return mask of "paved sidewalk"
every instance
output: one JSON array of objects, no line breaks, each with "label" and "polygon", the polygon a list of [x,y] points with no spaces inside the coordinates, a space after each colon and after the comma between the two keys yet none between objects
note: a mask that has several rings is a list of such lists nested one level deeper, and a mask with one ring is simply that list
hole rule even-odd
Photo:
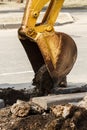
[{"label": "paved sidewalk", "polygon": [[64,8],[87,8],[87,0],[65,0],[64,4]]},{"label": "paved sidewalk", "polygon": [[[13,1],[14,2],[0,2],[0,29],[16,28],[19,28],[20,25],[22,20],[24,10],[26,2],[27,1],[23,1],[25,2],[20,4]],[[75,0],[77,1],[69,0],[65,0],[63,7],[66,8],[73,8],[77,7],[86,8],[87,6],[87,0],[83,0],[81,3],[81,0]],[[62,13],[64,12],[60,13],[59,17],[58,17],[56,25],[58,25],[70,23],[74,22],[73,18],[72,17],[68,12],[66,13]],[[41,14],[38,21],[39,22],[43,15],[43,13],[41,13]]]},{"label": "paved sidewalk", "polygon": [[[20,25],[22,21],[23,13],[24,12],[12,12],[14,13],[10,12],[8,13],[1,13],[0,16],[0,29],[5,29],[18,28]],[[55,25],[58,25],[70,23],[74,22],[73,18],[72,17],[69,13],[60,13],[56,23]],[[38,20],[38,24],[40,22],[42,18],[44,13],[42,12],[40,15],[39,19]]]},{"label": "paved sidewalk", "polygon": [[[2,7],[4,8],[0,8],[0,29],[19,28],[20,24],[21,24],[24,10],[25,4],[24,2],[24,4],[20,4],[20,5],[14,2],[9,3],[8,1],[5,5],[0,5],[2,6],[0,7],[4,6]],[[62,13],[64,12],[60,13],[59,17],[58,17],[56,25],[57,24],[58,25],[63,24],[70,23],[74,22],[72,16],[68,13]],[[44,14],[44,10],[43,13],[42,11],[39,17],[38,22],[40,22]]]}]

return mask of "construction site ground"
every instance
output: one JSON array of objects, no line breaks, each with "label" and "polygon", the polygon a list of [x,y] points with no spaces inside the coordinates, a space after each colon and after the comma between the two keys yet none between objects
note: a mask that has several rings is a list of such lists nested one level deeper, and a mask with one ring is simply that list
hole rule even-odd
[{"label": "construction site ground", "polygon": [[[73,85],[69,86],[67,87],[69,88],[56,88],[52,91],[55,92],[44,97],[40,97],[34,98],[31,101],[31,98],[35,96],[32,92],[33,92],[30,85],[29,87],[29,83],[19,83],[19,79],[14,80],[10,74],[6,78],[6,73],[0,74],[0,100],[0,130],[87,130],[87,96],[84,100],[83,98],[87,95],[87,84],[86,75],[84,76],[86,69],[85,65],[80,71],[84,73],[81,73],[82,77],[80,76],[81,78],[78,77],[79,74],[75,70],[74,72],[74,76],[70,75],[69,80],[73,82]],[[63,10],[67,9],[67,13],[66,11],[61,12],[56,24],[55,23],[55,28],[57,31],[57,25],[61,31],[65,31],[68,32],[67,27],[71,27],[67,25],[72,23],[72,29],[70,35],[77,38],[77,42],[79,41],[79,37],[83,36],[82,37],[84,45],[85,43],[86,42],[83,40],[87,38],[86,29],[87,21],[85,20],[83,24],[84,16],[82,20],[79,16],[81,21],[79,21],[75,16],[75,20],[72,16],[70,12],[68,12],[68,9],[71,9],[71,13],[75,8],[75,11],[81,9],[81,11],[86,12],[87,6],[87,0],[74,0],[76,1],[70,0],[65,0],[64,7],[63,5]],[[9,2],[5,1],[1,2],[0,3],[0,29],[3,30],[12,31],[9,29],[18,29],[21,23],[25,6],[26,1],[23,1],[25,2],[20,4],[13,1]],[[81,44],[81,47],[84,49],[81,54],[81,52],[79,46],[79,42],[78,44],[79,52],[80,52],[79,56],[80,58],[82,53],[83,53],[83,57],[82,59],[78,58],[78,70],[79,68],[79,60],[81,64],[82,65],[83,63],[83,59],[87,57],[83,52],[85,52],[87,48]],[[78,32],[74,32],[73,29],[77,26],[73,26],[74,21],[78,24],[84,29],[82,36],[81,33],[79,26],[78,28]],[[32,105],[31,103],[31,108],[28,103],[30,101],[36,104]],[[80,100],[81,102],[82,98],[83,100],[80,105],[77,105]],[[19,99],[24,101],[25,102],[18,101],[18,103],[15,102]],[[63,29],[60,27],[64,25],[66,25]],[[19,73],[21,74],[20,79],[24,73]],[[43,11],[40,17],[41,18],[44,11]],[[27,111],[29,112],[25,115],[26,110]],[[16,103],[13,107],[11,106],[15,103]],[[67,105],[69,103],[72,105]],[[29,78],[27,78],[28,82]],[[20,80],[20,82],[22,81],[24,80]],[[40,106],[38,109],[38,105]],[[8,61],[10,58],[9,56]],[[85,26],[82,25],[84,24]],[[4,81],[3,79],[4,76]]]}]

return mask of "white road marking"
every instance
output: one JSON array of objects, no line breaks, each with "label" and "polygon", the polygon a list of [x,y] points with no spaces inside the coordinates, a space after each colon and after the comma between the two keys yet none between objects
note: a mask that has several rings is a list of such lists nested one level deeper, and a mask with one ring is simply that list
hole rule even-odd
[{"label": "white road marking", "polygon": [[33,73],[33,71],[21,71],[23,72],[18,72],[8,73],[4,73],[0,74],[0,76],[13,75],[22,74],[29,73]]}]

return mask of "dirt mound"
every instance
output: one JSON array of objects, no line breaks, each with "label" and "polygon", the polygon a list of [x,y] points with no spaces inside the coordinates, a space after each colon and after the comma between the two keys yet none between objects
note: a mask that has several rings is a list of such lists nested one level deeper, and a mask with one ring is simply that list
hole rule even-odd
[{"label": "dirt mound", "polygon": [[29,91],[24,89],[20,90],[16,90],[12,88],[8,88],[4,89],[0,88],[0,99],[3,99],[5,103],[5,106],[14,104],[17,100],[18,99],[26,101],[29,101],[30,97],[30,93],[28,92]]},{"label": "dirt mound", "polygon": [[[81,102],[80,101],[79,106],[71,105],[73,104],[59,105],[53,106],[49,108],[46,110],[36,104],[32,103],[31,101],[27,102],[18,100],[17,103],[16,103],[9,107],[4,108],[0,110],[0,130],[35,130],[87,130],[87,108],[85,108],[87,105],[86,98]],[[81,103],[82,105],[84,107],[81,107]],[[83,105],[84,104],[86,105]]]}]

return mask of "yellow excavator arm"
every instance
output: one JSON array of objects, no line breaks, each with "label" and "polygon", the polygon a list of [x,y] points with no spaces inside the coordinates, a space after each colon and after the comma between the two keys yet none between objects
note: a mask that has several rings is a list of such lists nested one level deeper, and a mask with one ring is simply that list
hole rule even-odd
[{"label": "yellow excavator arm", "polygon": [[[43,33],[41,32],[47,31],[49,32],[54,30],[53,28],[54,22],[55,24],[56,18],[57,18],[61,8],[63,4],[64,0],[41,0],[43,1],[39,0],[28,0],[26,5],[26,9],[25,10],[23,19],[21,28],[23,32],[24,34],[25,32],[25,35],[34,39],[37,35],[39,33]],[[37,24],[36,23],[41,11],[43,8],[49,1],[50,1],[50,2],[45,14],[44,15],[43,19],[42,19],[41,23]]]},{"label": "yellow excavator arm", "polygon": [[[20,40],[27,54],[35,73],[37,73],[41,66],[42,66],[45,64],[48,71],[54,83],[56,83],[56,85],[60,84],[62,81],[70,71],[72,68],[76,60],[77,54],[77,49],[75,43],[71,37],[64,33],[58,32],[55,31],[53,26],[62,7],[64,0],[28,0],[26,4],[26,6],[22,22],[21,26],[18,31],[19,37]],[[41,23],[37,23],[37,20],[39,16],[41,11],[45,5],[48,7],[42,19]]]}]

